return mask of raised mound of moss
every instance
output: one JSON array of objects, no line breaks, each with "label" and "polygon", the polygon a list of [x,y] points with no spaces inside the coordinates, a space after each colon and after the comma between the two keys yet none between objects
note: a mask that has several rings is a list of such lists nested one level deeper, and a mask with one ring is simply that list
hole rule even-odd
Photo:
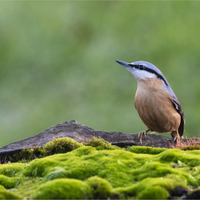
[{"label": "raised mound of moss", "polygon": [[93,138],[89,140],[89,141],[85,143],[85,146],[90,146],[94,147],[98,150],[113,150],[120,149],[120,148],[114,145],[110,145],[112,144],[110,143],[99,137],[100,138],[94,137]]},{"label": "raised mound of moss", "polygon": [[[139,199],[166,199],[172,197],[179,197],[191,192],[194,188],[198,189],[200,182],[200,150],[184,151],[177,149],[170,149],[147,147],[131,147],[128,150],[113,146],[99,138],[88,141],[86,145],[73,142],[74,140],[53,141],[49,143],[48,150],[55,155],[45,156],[43,149],[43,157],[35,159],[30,162],[14,163],[4,164],[0,165],[0,198],[7,199],[21,198],[46,199],[128,199],[132,198]],[[182,193],[177,192],[177,188],[181,188]],[[65,153],[55,154],[61,151],[68,151]],[[60,149],[55,144],[61,145]],[[66,147],[64,141],[68,143]]]}]

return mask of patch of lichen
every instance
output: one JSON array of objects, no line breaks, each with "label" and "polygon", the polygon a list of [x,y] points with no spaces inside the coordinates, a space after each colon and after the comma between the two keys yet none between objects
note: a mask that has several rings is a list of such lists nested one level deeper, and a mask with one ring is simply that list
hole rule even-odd
[{"label": "patch of lichen", "polygon": [[98,150],[113,150],[120,149],[120,148],[114,145],[113,145],[107,141],[106,141],[103,139],[99,137],[100,138],[95,137],[91,137],[93,138],[91,139],[83,145],[87,146],[91,146],[94,147]]},{"label": "patch of lichen", "polygon": [[173,190],[177,187],[182,187],[190,191],[191,186],[199,188],[200,182],[200,150],[188,151],[183,151],[179,149],[168,149],[148,147],[131,147],[128,151],[118,148],[114,149],[110,148],[110,144],[102,145],[101,141],[93,139],[92,146],[78,145],[66,153],[62,153],[35,159],[33,161],[25,163],[13,163],[0,165],[0,185],[3,185],[4,190],[11,189],[11,193],[24,198],[46,198],[50,199],[61,198],[71,198],[76,199],[81,198],[102,199],[131,198],[141,199],[148,198],[169,198]]}]

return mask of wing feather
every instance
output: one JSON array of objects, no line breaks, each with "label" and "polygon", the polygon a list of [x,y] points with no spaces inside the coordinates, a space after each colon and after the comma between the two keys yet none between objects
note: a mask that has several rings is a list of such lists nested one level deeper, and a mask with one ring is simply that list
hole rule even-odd
[{"label": "wing feather", "polygon": [[173,105],[176,110],[180,115],[181,117],[181,121],[178,131],[180,136],[183,136],[184,130],[184,126],[185,122],[184,115],[182,108],[176,96],[174,98],[173,96],[172,103]]}]

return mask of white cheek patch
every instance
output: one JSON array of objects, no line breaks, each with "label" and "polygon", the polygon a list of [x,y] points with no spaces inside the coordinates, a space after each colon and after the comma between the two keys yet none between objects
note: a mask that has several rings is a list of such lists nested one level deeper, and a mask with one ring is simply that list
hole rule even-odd
[{"label": "white cheek patch", "polygon": [[152,78],[156,78],[156,75],[152,73],[148,72],[144,70],[140,70],[132,68],[127,69],[129,70],[136,79],[141,79]]}]

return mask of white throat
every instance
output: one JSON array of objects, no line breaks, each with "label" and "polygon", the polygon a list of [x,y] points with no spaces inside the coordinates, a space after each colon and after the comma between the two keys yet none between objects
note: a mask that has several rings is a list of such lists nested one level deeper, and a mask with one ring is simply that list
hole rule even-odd
[{"label": "white throat", "polygon": [[148,72],[144,70],[140,70],[132,68],[130,69],[128,69],[136,79],[137,80],[145,79],[150,78],[156,78],[156,75],[152,73]]}]

